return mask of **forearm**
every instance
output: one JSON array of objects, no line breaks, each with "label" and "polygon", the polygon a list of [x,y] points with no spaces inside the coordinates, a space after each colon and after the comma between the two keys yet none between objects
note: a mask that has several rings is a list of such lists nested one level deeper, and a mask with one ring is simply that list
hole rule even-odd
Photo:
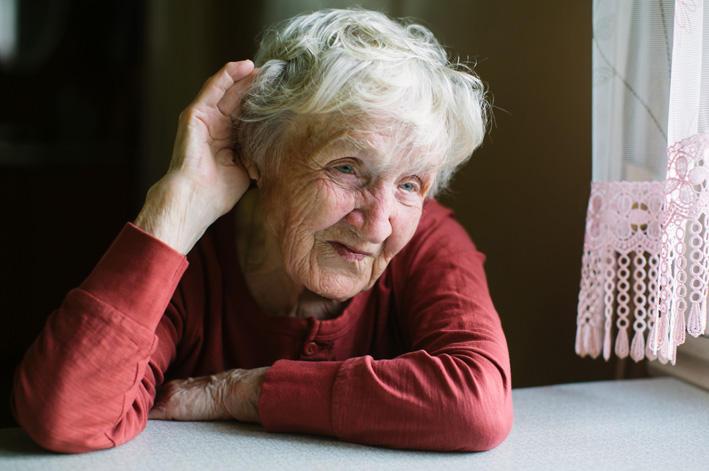
[{"label": "forearm", "polygon": [[506,438],[511,428],[513,416],[509,375],[498,365],[486,358],[475,355],[447,355],[431,356],[423,350],[407,354],[390,362],[379,362],[369,359],[347,362],[340,372],[334,389],[333,414],[334,428],[341,439],[354,442],[410,449],[425,449],[441,451],[484,451],[495,447]]},{"label": "forearm", "polygon": [[259,408],[264,426],[268,431],[310,433],[333,435],[346,441],[394,448],[479,451],[493,448],[507,436],[512,422],[512,408],[509,379],[504,367],[482,357],[461,358],[449,355],[432,356],[423,351],[417,351],[392,360],[374,360],[370,357],[353,358],[344,362],[306,362],[278,361],[266,377],[261,396]]}]

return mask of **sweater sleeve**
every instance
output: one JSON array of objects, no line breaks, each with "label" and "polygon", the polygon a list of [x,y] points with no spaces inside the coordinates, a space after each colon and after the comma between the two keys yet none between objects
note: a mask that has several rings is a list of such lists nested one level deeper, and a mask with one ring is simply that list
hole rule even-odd
[{"label": "sweater sleeve", "polygon": [[483,268],[484,257],[478,253],[465,232],[452,218],[448,217],[434,228],[419,235],[401,255],[395,275],[402,299],[399,303],[403,334],[410,339],[410,352],[389,360],[376,360],[368,356],[321,364],[289,361],[277,362],[268,373],[264,382],[259,408],[266,429],[273,431],[306,432],[334,435],[346,441],[397,448],[441,450],[479,451],[494,448],[507,437],[513,421],[509,357],[499,318],[490,299]]},{"label": "sweater sleeve", "polygon": [[123,230],[82,285],[68,293],[60,308],[50,315],[43,330],[28,351],[15,373],[12,405],[15,416],[20,424],[38,444],[55,451],[75,453],[111,447],[128,441],[141,432],[146,425],[148,412],[154,401],[156,387],[173,356],[181,320],[175,313],[166,309],[181,277],[187,266],[186,258],[129,223]]}]

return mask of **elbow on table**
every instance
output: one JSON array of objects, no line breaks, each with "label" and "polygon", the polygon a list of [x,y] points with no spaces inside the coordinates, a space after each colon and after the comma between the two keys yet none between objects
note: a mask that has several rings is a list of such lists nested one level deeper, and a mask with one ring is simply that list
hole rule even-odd
[{"label": "elbow on table", "polygon": [[36,404],[14,391],[12,398],[12,410],[17,421],[30,437],[39,445],[48,450],[61,453],[84,453],[113,447],[131,438],[126,436],[121,441],[120,436],[126,435],[125,418],[117,426],[105,425],[98,417],[83,413],[75,408],[68,408],[59,404]]},{"label": "elbow on table", "polygon": [[59,431],[45,427],[36,427],[32,428],[24,427],[32,439],[40,446],[48,450],[60,453],[73,454],[85,453],[113,447],[115,445],[103,434],[88,435],[83,433],[76,433],[63,431]]},{"label": "elbow on table", "polygon": [[108,399],[104,396],[96,399],[84,389],[53,383],[37,381],[38,374],[27,375],[21,366],[16,372],[11,397],[11,409],[17,422],[37,444],[46,449],[62,453],[82,453],[115,447],[132,439],[144,430],[147,423],[149,410],[152,405],[151,394],[144,391],[135,397],[124,394],[116,394]]},{"label": "elbow on table", "polygon": [[41,447],[51,451],[62,453],[83,453],[112,447],[116,445],[106,433],[88,425],[64,420],[58,415],[49,416],[33,409],[24,408],[18,409],[15,405],[14,410],[16,419],[28,435]]},{"label": "elbow on table", "polygon": [[449,427],[453,423],[459,424],[455,429],[455,437],[450,437],[455,444],[452,448],[458,451],[478,452],[491,450],[503,442],[510,433],[513,422],[513,410],[512,408],[511,395],[507,394],[503,397],[493,398],[487,398],[483,401],[479,400],[474,401],[466,407],[461,407],[448,413],[445,426]]},{"label": "elbow on table", "polygon": [[462,448],[466,451],[473,451],[475,452],[488,451],[500,445],[508,436],[511,430],[513,420],[511,408],[509,413],[502,412],[498,414],[481,418],[477,417],[469,421],[468,432]]}]

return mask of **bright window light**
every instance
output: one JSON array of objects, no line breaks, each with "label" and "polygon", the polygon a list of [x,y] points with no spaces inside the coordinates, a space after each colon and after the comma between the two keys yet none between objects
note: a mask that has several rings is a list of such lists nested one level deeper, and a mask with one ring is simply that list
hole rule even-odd
[{"label": "bright window light", "polygon": [[7,64],[13,60],[17,52],[18,30],[18,0],[0,0],[0,62]]}]

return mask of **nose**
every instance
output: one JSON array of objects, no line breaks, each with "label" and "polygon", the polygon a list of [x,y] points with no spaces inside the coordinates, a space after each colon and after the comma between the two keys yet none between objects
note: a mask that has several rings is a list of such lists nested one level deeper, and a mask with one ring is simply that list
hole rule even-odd
[{"label": "nose", "polygon": [[396,205],[393,193],[383,188],[364,196],[361,204],[349,213],[346,217],[347,222],[356,229],[358,235],[370,243],[375,244],[381,244],[392,234],[392,221],[395,215]]}]

